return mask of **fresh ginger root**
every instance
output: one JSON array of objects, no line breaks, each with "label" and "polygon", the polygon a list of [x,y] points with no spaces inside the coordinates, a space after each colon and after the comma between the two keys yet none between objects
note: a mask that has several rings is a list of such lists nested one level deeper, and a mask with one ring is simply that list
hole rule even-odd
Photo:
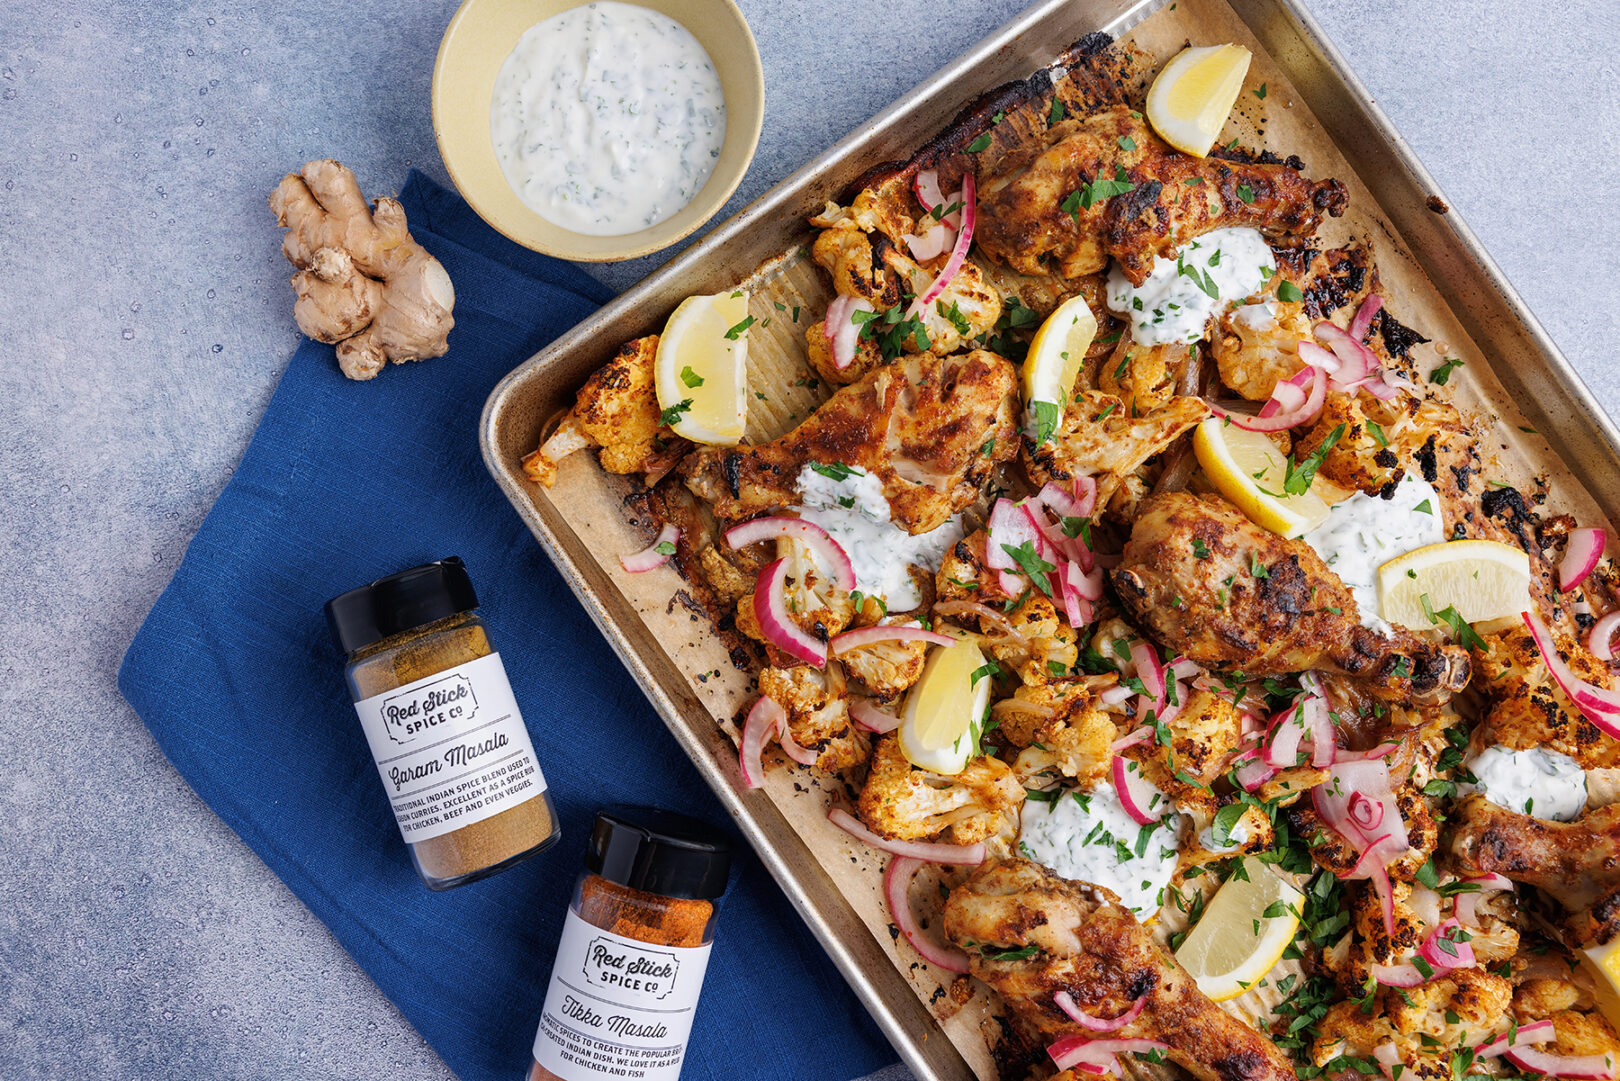
[{"label": "fresh ginger root", "polygon": [[290,280],[296,295],[294,317],[301,331],[311,338],[337,346],[338,365],[348,378],[370,380],[387,364],[442,356],[447,350],[447,336],[453,325],[454,289],[445,268],[410,237],[402,205],[384,196],[369,208],[352,171],[329,159],[307,163],[300,172],[286,175],[269,198],[279,225],[288,228],[281,249],[298,271]]}]

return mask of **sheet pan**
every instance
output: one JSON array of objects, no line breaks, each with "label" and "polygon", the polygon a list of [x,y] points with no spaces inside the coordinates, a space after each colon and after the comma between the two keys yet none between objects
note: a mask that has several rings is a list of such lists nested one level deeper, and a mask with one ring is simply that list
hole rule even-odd
[{"label": "sheet pan", "polygon": [[750,420],[750,439],[774,435],[816,403],[786,377],[802,352],[802,331],[820,312],[791,324],[770,298],[801,298],[807,308],[829,296],[803,249],[811,234],[804,220],[873,164],[908,157],[978,94],[1049,64],[1068,44],[1095,30],[1123,36],[1147,51],[1167,56],[1186,42],[1243,41],[1257,54],[1251,80],[1267,82],[1267,99],[1241,103],[1235,125],[1244,142],[1302,154],[1312,175],[1336,175],[1351,188],[1352,211],[1329,239],[1361,238],[1375,246],[1393,310],[1430,338],[1429,363],[1442,347],[1466,361],[1456,400],[1485,419],[1498,470],[1590,524],[1613,519],[1620,488],[1620,434],[1305,9],[1289,0],[1046,0],[1025,11],[683,253],[508,375],[489,397],[479,433],[485,460],[495,479],[823,946],[910,1068],[923,1079],[993,1076],[979,1026],[985,1023],[983,997],[957,1004],[887,925],[873,859],[820,818],[838,786],[777,770],[763,790],[742,790],[730,728],[751,691],[706,622],[679,602],[680,581],[672,570],[631,578],[614,558],[647,543],[628,480],[603,474],[586,453],[570,458],[550,491],[528,482],[519,461],[536,446],[545,420],[567,405],[581,382],[625,341],[658,330],[673,307],[688,295],[749,285],[760,318],[774,318],[774,330],[760,332],[750,377],[781,391]]}]

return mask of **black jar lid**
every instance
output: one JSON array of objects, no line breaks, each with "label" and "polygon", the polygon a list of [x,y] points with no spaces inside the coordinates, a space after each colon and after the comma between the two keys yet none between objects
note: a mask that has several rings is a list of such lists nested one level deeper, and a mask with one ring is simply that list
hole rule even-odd
[{"label": "black jar lid", "polygon": [[329,600],[324,609],[331,632],[342,650],[349,654],[383,639],[458,614],[476,609],[479,602],[462,559],[454,556],[386,576]]},{"label": "black jar lid", "polygon": [[619,804],[598,810],[584,861],[587,870],[623,886],[651,894],[688,899],[716,899],[726,891],[732,848],[726,835],[701,820],[657,808]]}]

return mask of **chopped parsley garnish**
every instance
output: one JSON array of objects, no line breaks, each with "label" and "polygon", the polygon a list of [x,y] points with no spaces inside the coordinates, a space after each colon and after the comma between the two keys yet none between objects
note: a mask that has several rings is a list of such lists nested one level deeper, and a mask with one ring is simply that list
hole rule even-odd
[{"label": "chopped parsley garnish", "polygon": [[1049,125],[1054,125],[1060,122],[1064,119],[1066,113],[1066,109],[1063,103],[1059,100],[1054,98],[1048,118]]},{"label": "chopped parsley garnish", "polygon": [[852,322],[861,325],[860,338],[876,341],[883,357],[890,360],[895,359],[903,352],[908,338],[918,350],[927,350],[931,343],[921,318],[906,317],[902,306],[896,305],[883,312],[854,311],[851,316]]},{"label": "chopped parsley garnish", "polygon": [[979,153],[987,149],[990,145],[992,140],[988,132],[975,139],[968,145],[967,150],[970,153]]},{"label": "chopped parsley garnish", "polygon": [[1425,616],[1433,623],[1449,627],[1452,635],[1458,644],[1468,649],[1484,649],[1484,642],[1471,626],[1457,611],[1455,606],[1449,606],[1437,612],[1431,607],[1428,596],[1424,593],[1419,595]]},{"label": "chopped parsley garnish", "polygon": [[1207,271],[1196,267],[1187,265],[1183,256],[1178,256],[1177,265],[1177,273],[1188,278],[1201,290],[1214,300],[1220,300],[1219,289]]},{"label": "chopped parsley garnish", "polygon": [[690,388],[694,388],[701,387],[704,383],[704,378],[696,374],[690,365],[683,367],[680,373],[680,378],[684,385]]},{"label": "chopped parsley garnish", "polygon": [[977,952],[984,958],[991,961],[1011,961],[1024,960],[1033,956],[1037,952],[1038,946],[1032,944],[1016,949],[1000,950],[982,945],[976,947]]},{"label": "chopped parsley garnish", "polygon": [[1237,187],[1236,192],[1240,200],[1246,204],[1252,204],[1255,200],[1255,195],[1252,188],[1247,184],[1241,184]]},{"label": "chopped parsley garnish", "polygon": [[945,319],[964,337],[968,336],[972,329],[968,319],[962,312],[957,301],[953,300],[948,309],[942,300],[936,300],[935,304],[937,312]]},{"label": "chopped parsley garnish", "polygon": [[991,660],[973,671],[970,677],[970,688],[975,686],[982,678],[988,676],[992,678],[1001,674],[1002,670],[996,662]]},{"label": "chopped parsley garnish", "polygon": [[1380,447],[1388,447],[1389,441],[1382,427],[1376,421],[1366,420],[1366,426],[1368,430]]},{"label": "chopped parsley garnish", "polygon": [[1059,210],[1072,216],[1077,226],[1080,224],[1080,213],[1082,194],[1078,189],[1069,193],[1059,204]]},{"label": "chopped parsley garnish", "polygon": [[1278,282],[1277,293],[1279,300],[1288,303],[1301,302],[1304,295],[1297,285],[1285,279]]},{"label": "chopped parsley garnish", "polygon": [[1033,541],[1025,541],[1016,546],[1001,544],[1002,548],[1032,580],[1036,586],[1048,597],[1052,596],[1052,589],[1048,575],[1056,570],[1056,566],[1043,560],[1036,551]]},{"label": "chopped parsley garnish", "polygon": [[657,554],[665,556],[674,556],[676,549],[674,542],[664,541],[654,546],[654,550]]},{"label": "chopped parsley garnish", "polygon": [[1029,408],[1034,417],[1036,430],[1035,441],[1037,445],[1043,445],[1050,441],[1058,426],[1061,416],[1061,409],[1056,403],[1040,400],[1034,400],[1029,403]]},{"label": "chopped parsley garnish", "polygon": [[1446,385],[1455,369],[1464,366],[1464,361],[1456,357],[1447,357],[1443,363],[1432,371],[1429,377],[1430,384],[1438,385]]},{"label": "chopped parsley garnish", "polygon": [[1128,136],[1122,136],[1117,139],[1117,143],[1120,148],[1125,151],[1133,151],[1137,148],[1136,144],[1132,138]]},{"label": "chopped parsley garnish", "polygon": [[1342,436],[1344,431],[1344,425],[1340,424],[1333,429],[1316,450],[1295,466],[1290,466],[1285,480],[1284,489],[1289,495],[1302,495],[1308,490],[1320,466],[1328,453]]},{"label": "chopped parsley garnish", "polygon": [[1246,811],[1246,805],[1241,802],[1225,805],[1216,813],[1211,830],[1213,839],[1217,847],[1225,848],[1233,844],[1232,831]]},{"label": "chopped parsley garnish", "polygon": [[828,463],[812,462],[808,464],[812,470],[835,481],[843,481],[852,476],[864,475],[863,471],[858,468],[841,463]]},{"label": "chopped parsley garnish", "polygon": [[1431,501],[1427,498],[1414,507],[1414,512],[1432,515],[1433,511]]},{"label": "chopped parsley garnish", "polygon": [[724,336],[727,340],[737,340],[755,323],[755,319],[751,314],[727,330]]},{"label": "chopped parsley garnish", "polygon": [[1113,196],[1127,193],[1135,189],[1135,184],[1131,182],[1123,167],[1116,165],[1115,178],[1107,179],[1100,176],[1079,189],[1080,206],[1088,209],[1097,203]]},{"label": "chopped parsley garnish", "polygon": [[1258,89],[1253,92],[1258,99],[1264,100],[1267,95],[1267,87],[1265,83],[1262,83]]},{"label": "chopped parsley garnish", "polygon": [[662,410],[660,414],[660,423],[664,426],[671,426],[678,422],[681,416],[691,409],[693,399],[684,399],[679,402]]},{"label": "chopped parsley garnish", "polygon": [[1192,537],[1192,549],[1195,558],[1201,560],[1209,559],[1210,554],[1210,550],[1207,545],[1201,538]]}]

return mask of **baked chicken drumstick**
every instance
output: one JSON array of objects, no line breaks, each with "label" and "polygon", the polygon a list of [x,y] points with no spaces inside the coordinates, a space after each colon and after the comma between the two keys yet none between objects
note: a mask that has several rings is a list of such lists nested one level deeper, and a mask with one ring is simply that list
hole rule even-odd
[{"label": "baked chicken drumstick", "polygon": [[1442,702],[1468,685],[1471,669],[1467,652],[1457,647],[1436,645],[1398,627],[1385,636],[1361,625],[1354,596],[1306,542],[1281,537],[1260,527],[1220,497],[1175,492],[1157,495],[1145,500],[1112,579],[1127,613],[1162,643],[1207,668],[1264,676],[1318,669],[1355,677],[1375,696],[1424,702]]},{"label": "baked chicken drumstick", "polygon": [[[997,989],[1021,1020],[1045,1040],[1089,1034],[1054,1003],[1054,994],[1068,992],[1080,1009],[1095,1016],[1119,1017],[1145,997],[1141,1013],[1109,1038],[1149,1038],[1167,1043],[1165,1055],[1200,1081],[1282,1081],[1297,1076],[1285,1055],[1266,1037],[1225,1012],[1204,995],[1109,890],[1062,879],[1035,862],[1015,859],[982,868],[950,894],[943,911],[945,933],[968,953],[972,974]],[[1034,946],[1029,956],[1015,956]]]},{"label": "baked chicken drumstick", "polygon": [[1538,889],[1560,903],[1569,913],[1566,924],[1578,945],[1606,944],[1620,931],[1620,803],[1592,809],[1573,822],[1560,822],[1535,818],[1494,805],[1477,793],[1464,800],[1452,815],[1449,848],[1463,866],[1481,873],[1497,873]]},{"label": "baked chicken drumstick", "polygon": [[1068,279],[1103,270],[1112,255],[1131,282],[1140,285],[1152,270],[1156,256],[1172,256],[1176,248],[1202,233],[1227,226],[1251,226],[1281,244],[1313,236],[1325,216],[1340,216],[1347,204],[1347,191],[1338,180],[1311,181],[1288,165],[1199,158],[1176,151],[1156,136],[1140,116],[1121,104],[1078,119],[1058,123],[1047,131],[1046,142],[999,164],[999,173],[980,184],[980,226],[975,238],[986,254],[1027,275],[1057,270]]}]

